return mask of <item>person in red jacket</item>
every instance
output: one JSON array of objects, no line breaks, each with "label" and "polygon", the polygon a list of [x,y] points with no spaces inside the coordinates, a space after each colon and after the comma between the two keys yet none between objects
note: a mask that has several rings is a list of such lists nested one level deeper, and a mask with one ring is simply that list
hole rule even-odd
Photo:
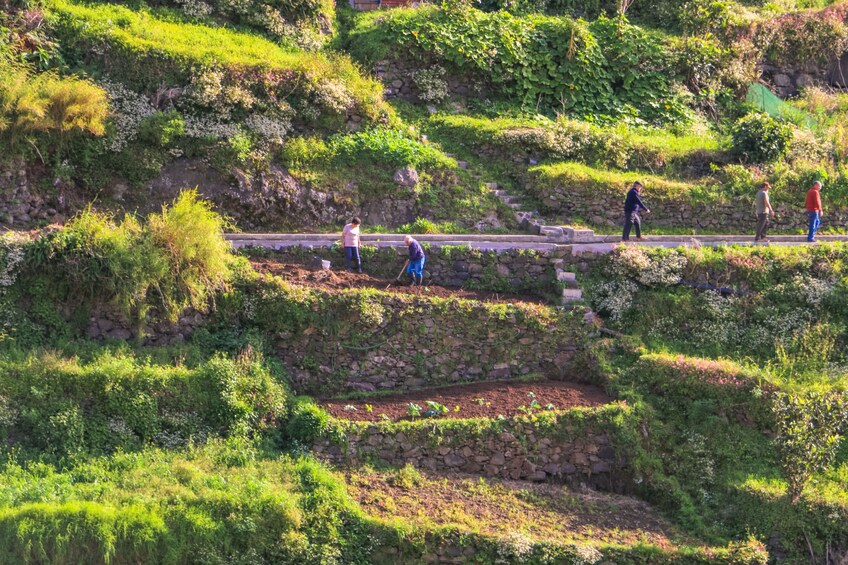
[{"label": "person in red jacket", "polygon": [[820,191],[822,187],[822,182],[816,181],[808,192],[806,198],[805,208],[809,216],[809,228],[807,242],[816,242],[815,235],[821,223],[822,209]]}]

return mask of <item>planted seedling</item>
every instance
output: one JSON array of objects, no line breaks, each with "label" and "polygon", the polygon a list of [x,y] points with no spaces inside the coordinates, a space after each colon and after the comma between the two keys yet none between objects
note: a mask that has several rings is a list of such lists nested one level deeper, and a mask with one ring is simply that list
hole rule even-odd
[{"label": "planted seedling", "polygon": [[414,403],[410,401],[407,408],[407,414],[413,418],[420,417],[422,410],[421,406]]},{"label": "planted seedling", "polygon": [[371,413],[373,412],[373,406],[369,404],[365,404],[365,408],[366,412]]},{"label": "planted seedling", "polygon": [[485,402],[486,401],[482,398],[474,398],[476,399],[472,399],[472,402],[476,403],[481,406],[483,406]]},{"label": "planted seedling", "polygon": [[448,413],[449,411],[447,407],[437,402],[433,401],[427,401],[428,410],[425,413],[426,416],[431,417],[437,417]]}]

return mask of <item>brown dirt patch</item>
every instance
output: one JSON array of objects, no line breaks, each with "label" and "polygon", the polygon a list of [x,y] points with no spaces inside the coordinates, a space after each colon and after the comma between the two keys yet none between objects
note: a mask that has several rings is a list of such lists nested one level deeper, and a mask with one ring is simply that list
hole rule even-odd
[{"label": "brown dirt patch", "polygon": [[330,290],[339,290],[357,288],[369,288],[399,294],[445,298],[452,297],[491,303],[523,303],[546,304],[544,300],[536,296],[473,290],[453,287],[446,287],[426,284],[422,287],[405,286],[390,279],[379,278],[367,273],[357,274],[344,271],[329,271],[312,269],[301,264],[281,262],[273,259],[251,259],[252,266],[260,273],[276,275],[293,284]]},{"label": "brown dirt patch", "polygon": [[668,550],[682,543],[689,543],[647,503],[629,497],[591,491],[575,491],[563,486],[482,478],[466,475],[430,475],[408,468],[388,473],[349,473],[347,478],[351,492],[367,514],[386,520],[401,519],[424,527],[453,526],[467,531],[495,537],[519,533],[538,541],[553,541],[562,543],[621,544],[649,543]]},{"label": "brown dirt patch", "polygon": [[[392,420],[412,419],[408,414],[408,404],[412,402],[422,407],[422,412],[428,410],[427,401],[439,402],[449,409],[448,413],[439,417],[456,419],[482,417],[495,418],[500,415],[508,417],[524,414],[535,398],[539,406],[533,411],[542,412],[550,404],[556,411],[577,407],[595,407],[614,401],[603,390],[595,386],[556,381],[538,381],[534,382],[486,382],[417,391],[353,400],[344,399],[323,401],[322,405],[333,415],[342,419],[361,421],[380,421],[385,414]],[[344,409],[352,405],[356,410]],[[370,412],[366,405],[372,406]]]}]

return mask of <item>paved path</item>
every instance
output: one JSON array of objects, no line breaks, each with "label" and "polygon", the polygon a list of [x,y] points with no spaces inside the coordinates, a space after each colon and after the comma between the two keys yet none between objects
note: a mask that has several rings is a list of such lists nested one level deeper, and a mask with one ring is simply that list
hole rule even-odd
[{"label": "paved path", "polygon": [[[530,249],[542,251],[570,248],[574,253],[593,252],[609,252],[620,243],[620,237],[613,235],[587,236],[576,242],[549,236],[517,235],[415,235],[416,240],[435,246],[468,246],[483,250],[504,251],[514,249]],[[804,236],[772,236],[768,244],[755,243],[750,235],[704,235],[700,236],[649,236],[643,241],[630,243],[652,247],[672,247],[705,245],[714,246],[729,244],[783,246],[810,245]],[[274,249],[298,246],[309,247],[329,247],[340,239],[337,234],[227,234],[227,239],[236,247],[264,247]],[[367,234],[362,236],[363,244],[381,247],[402,247],[404,234]],[[818,236],[819,242],[848,241],[848,236]]]}]

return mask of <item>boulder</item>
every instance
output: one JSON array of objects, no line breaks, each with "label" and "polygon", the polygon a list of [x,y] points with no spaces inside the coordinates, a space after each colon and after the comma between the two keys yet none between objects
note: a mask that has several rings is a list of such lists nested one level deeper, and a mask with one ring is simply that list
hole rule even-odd
[{"label": "boulder", "polygon": [[413,188],[418,184],[420,180],[418,172],[413,168],[408,166],[395,171],[393,178],[394,182],[401,186],[409,189]]}]

